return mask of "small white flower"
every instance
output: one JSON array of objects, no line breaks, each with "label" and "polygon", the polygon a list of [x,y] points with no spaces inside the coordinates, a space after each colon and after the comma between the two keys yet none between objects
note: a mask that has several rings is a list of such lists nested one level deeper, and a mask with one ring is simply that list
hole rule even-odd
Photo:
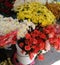
[{"label": "small white flower", "polygon": [[29,29],[31,31],[29,27],[30,26],[34,29],[35,29],[35,25],[31,22],[29,22],[26,20],[24,20],[24,21],[20,23],[20,27],[18,31],[17,37],[18,39],[25,36],[25,35],[28,31]]}]

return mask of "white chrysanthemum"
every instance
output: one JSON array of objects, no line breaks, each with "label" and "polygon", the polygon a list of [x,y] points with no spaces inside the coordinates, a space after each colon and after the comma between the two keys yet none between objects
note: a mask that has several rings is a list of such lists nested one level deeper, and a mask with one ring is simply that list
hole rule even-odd
[{"label": "white chrysanthemum", "polygon": [[4,35],[8,33],[17,29],[20,28],[20,25],[17,19],[13,19],[12,17],[3,17],[3,15],[0,19],[0,35]]},{"label": "white chrysanthemum", "polygon": [[34,29],[35,29],[35,25],[31,22],[26,21],[28,20],[24,20],[24,21],[19,23],[17,19],[13,19],[12,17],[2,17],[1,15],[0,22],[0,35],[4,35],[8,33],[17,29],[18,29],[17,37],[18,39],[25,36],[25,35],[28,31],[29,30],[30,30],[29,26],[30,26]]},{"label": "white chrysanthemum", "polygon": [[35,25],[31,22],[29,22],[26,20],[24,20],[24,21],[20,23],[20,29],[19,29],[17,37],[18,39],[25,36],[25,35],[28,31],[29,30],[30,30],[29,26],[30,26],[34,29],[35,29]]}]

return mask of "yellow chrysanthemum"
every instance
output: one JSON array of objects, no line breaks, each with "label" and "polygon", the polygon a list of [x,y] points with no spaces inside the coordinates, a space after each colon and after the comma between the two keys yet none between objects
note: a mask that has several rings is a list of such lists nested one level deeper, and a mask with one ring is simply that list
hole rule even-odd
[{"label": "yellow chrysanthemum", "polygon": [[29,22],[31,19],[32,22],[38,24],[39,23],[43,26],[49,25],[55,22],[55,17],[45,6],[40,3],[36,2],[31,2],[33,3],[26,3],[16,8],[16,11],[18,11],[17,14],[17,18],[20,20],[21,19],[25,20],[23,19],[27,19]]}]

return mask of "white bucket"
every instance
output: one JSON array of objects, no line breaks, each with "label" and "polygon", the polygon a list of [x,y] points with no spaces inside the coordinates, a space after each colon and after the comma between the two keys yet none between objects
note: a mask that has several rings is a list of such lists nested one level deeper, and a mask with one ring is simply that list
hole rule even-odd
[{"label": "white bucket", "polygon": [[38,54],[34,54],[34,55],[33,59],[30,59],[29,55],[25,55],[25,53],[22,54],[21,51],[20,47],[16,44],[17,52],[17,58],[19,62],[25,65],[32,63],[37,55]]}]

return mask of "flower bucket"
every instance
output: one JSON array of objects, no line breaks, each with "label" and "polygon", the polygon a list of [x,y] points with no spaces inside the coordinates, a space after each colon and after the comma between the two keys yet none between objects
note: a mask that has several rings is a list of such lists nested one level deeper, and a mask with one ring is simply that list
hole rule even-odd
[{"label": "flower bucket", "polygon": [[19,63],[23,63],[21,64],[26,65],[32,63],[37,55],[38,54],[34,54],[34,56],[31,60],[28,54],[26,56],[24,51],[24,53],[21,53],[21,51],[22,51],[20,47],[16,44],[17,52],[17,61],[18,59]]}]

